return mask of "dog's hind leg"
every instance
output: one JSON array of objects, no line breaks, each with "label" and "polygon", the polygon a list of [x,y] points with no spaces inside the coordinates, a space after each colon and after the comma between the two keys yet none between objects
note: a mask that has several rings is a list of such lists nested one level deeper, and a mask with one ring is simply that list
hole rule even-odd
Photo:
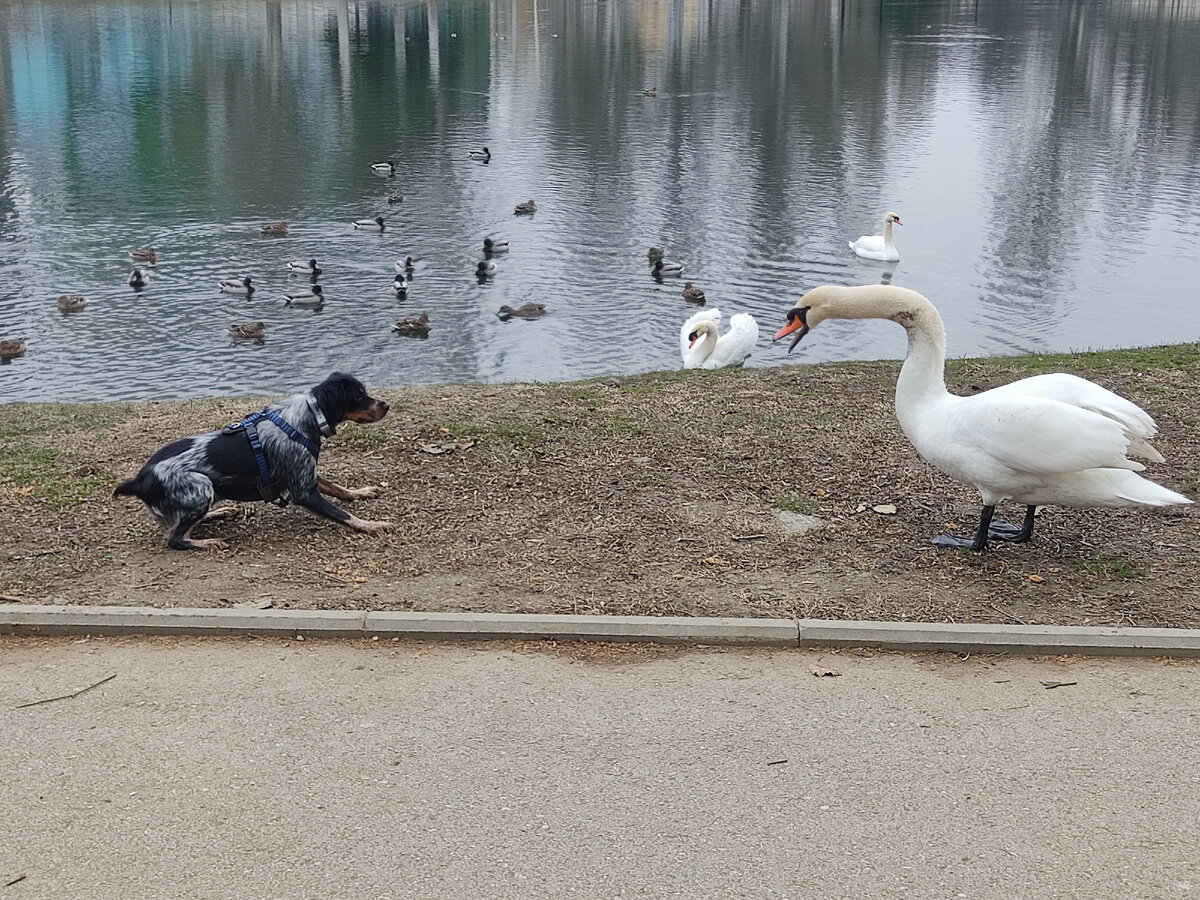
[{"label": "dog's hind leg", "polygon": [[[168,522],[168,546],[174,549],[187,550],[224,549],[227,545],[219,539],[193,539],[190,532],[196,525],[208,519],[209,509],[215,497],[215,492],[211,481],[202,474],[191,472],[170,486],[172,496],[175,502],[174,514]],[[225,518],[224,510],[218,510],[219,518]]]}]

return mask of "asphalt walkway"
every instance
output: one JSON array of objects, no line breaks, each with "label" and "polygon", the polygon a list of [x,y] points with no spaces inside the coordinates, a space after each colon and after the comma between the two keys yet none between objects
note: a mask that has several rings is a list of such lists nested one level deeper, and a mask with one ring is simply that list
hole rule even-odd
[{"label": "asphalt walkway", "polygon": [[850,898],[1180,898],[1200,896],[1200,663],[1139,658],[1055,659],[760,648],[695,648],[599,644],[463,643],[263,638],[0,637],[0,810],[0,898],[552,898],[575,897]]}]

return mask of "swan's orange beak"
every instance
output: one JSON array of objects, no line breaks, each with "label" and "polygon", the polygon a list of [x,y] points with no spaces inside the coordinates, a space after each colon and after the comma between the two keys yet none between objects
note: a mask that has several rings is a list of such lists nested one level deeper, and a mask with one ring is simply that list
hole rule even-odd
[{"label": "swan's orange beak", "polygon": [[786,324],[776,332],[772,340],[776,341],[793,333],[797,333],[788,348],[789,354],[797,346],[800,341],[810,330],[804,319],[807,308],[802,310],[794,308],[788,312]]}]

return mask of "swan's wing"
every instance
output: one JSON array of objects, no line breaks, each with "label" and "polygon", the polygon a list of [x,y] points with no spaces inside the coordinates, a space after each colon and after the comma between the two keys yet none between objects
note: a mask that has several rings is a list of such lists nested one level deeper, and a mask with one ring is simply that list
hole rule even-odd
[{"label": "swan's wing", "polygon": [[759,336],[759,327],[755,319],[750,314],[740,313],[732,316],[730,320],[730,330],[719,338],[715,349],[706,364],[706,368],[718,368],[741,365],[752,352]]},{"label": "swan's wing", "polygon": [[721,318],[721,310],[716,307],[711,307],[699,311],[689,317],[681,327],[680,336],[680,344],[681,356],[685,368],[696,367],[688,365],[689,360],[693,353],[688,337],[699,322],[706,320],[712,320],[715,325],[719,326]]},{"label": "swan's wing", "polygon": [[864,236],[859,237],[856,241],[851,244],[851,248],[859,252],[868,252],[883,253],[885,249],[885,243],[883,235]]},{"label": "swan's wing", "polygon": [[1123,427],[1130,442],[1129,454],[1159,462],[1165,461],[1160,453],[1147,442],[1157,434],[1156,424],[1149,414],[1132,402],[1088,380],[1064,373],[1052,373],[1023,379],[988,391],[999,396],[1012,395],[1037,396],[1058,401],[1103,415],[1116,421]]},{"label": "swan's wing", "polygon": [[989,391],[972,397],[962,398],[945,423],[944,435],[968,456],[975,454],[990,456],[996,463],[1015,471],[1043,475],[1059,475],[1095,468],[1140,470],[1145,467],[1126,458],[1130,442],[1122,425],[1111,418],[1070,404],[1037,396]]}]

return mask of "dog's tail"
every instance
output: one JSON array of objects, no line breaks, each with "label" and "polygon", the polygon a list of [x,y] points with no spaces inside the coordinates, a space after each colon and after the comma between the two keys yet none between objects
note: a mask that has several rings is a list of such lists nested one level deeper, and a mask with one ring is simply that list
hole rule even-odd
[{"label": "dog's tail", "polygon": [[113,497],[126,496],[141,497],[141,492],[139,489],[139,479],[133,478],[120,483],[116,487],[113,492]]}]

